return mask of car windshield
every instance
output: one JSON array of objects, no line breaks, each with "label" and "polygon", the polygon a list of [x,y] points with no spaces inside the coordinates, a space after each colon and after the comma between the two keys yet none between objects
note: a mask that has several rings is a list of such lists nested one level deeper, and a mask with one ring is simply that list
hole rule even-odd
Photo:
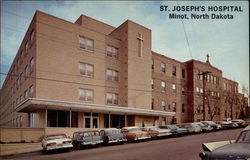
[{"label": "car windshield", "polygon": [[206,126],[202,123],[195,123],[195,124],[200,126],[204,127]]},{"label": "car windshield", "polygon": [[119,134],[121,132],[118,130],[105,130],[105,133],[108,134]]},{"label": "car windshield", "polygon": [[67,136],[63,134],[61,135],[56,135],[46,136],[46,140],[51,140],[56,139],[67,138]]},{"label": "car windshield", "polygon": [[98,131],[94,132],[96,131],[92,132],[83,132],[79,134],[79,136],[84,137],[97,136],[99,136],[100,135]]},{"label": "car windshield", "polygon": [[240,136],[238,138],[236,143],[250,143],[250,130],[246,130],[246,131],[241,132]]}]

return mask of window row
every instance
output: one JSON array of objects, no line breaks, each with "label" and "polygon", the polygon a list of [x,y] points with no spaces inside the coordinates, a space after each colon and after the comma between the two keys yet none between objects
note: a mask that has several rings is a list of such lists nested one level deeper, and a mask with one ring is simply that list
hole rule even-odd
[{"label": "window row", "polygon": [[[94,91],[91,89],[84,89],[80,88],[78,92],[79,92],[79,100],[86,102],[93,102],[94,96]],[[107,94],[106,92],[106,104],[118,105],[118,94],[116,93],[112,93],[108,92]]]},{"label": "window row", "polygon": [[21,50],[19,54],[17,54],[16,63],[13,62],[14,66],[13,64],[13,70],[10,72],[11,74],[18,73],[18,71],[19,67],[17,66],[21,65],[22,61],[23,63],[24,56],[26,56],[30,47],[31,47],[34,41],[35,37],[35,35],[34,31],[35,30],[31,31],[29,38],[30,39],[25,42],[25,48]]},{"label": "window row", "polygon": [[233,92],[237,93],[238,91],[238,86],[236,85],[231,85],[227,83],[223,83],[223,90],[226,91]]},{"label": "window row", "polygon": [[18,89],[22,84],[31,74],[34,70],[35,62],[33,56],[30,60],[30,63],[27,65],[26,66],[23,72],[21,72],[21,73],[16,80],[11,88],[11,94],[13,95],[15,92],[15,90],[19,90]]},{"label": "window row", "polygon": [[[83,36],[79,36],[79,44],[80,48],[85,50],[88,51],[93,52],[94,50],[94,40]],[[118,53],[118,48],[108,45],[106,47],[106,54],[108,57],[112,57],[118,59],[119,54]]]},{"label": "window row", "polygon": [[17,99],[16,97],[16,101],[13,101],[12,106],[13,104],[13,108],[15,108],[21,103],[25,100],[29,98],[35,97],[34,96],[34,91],[35,93],[34,89],[34,85],[31,85],[28,89],[23,92],[23,94],[21,94]]},{"label": "window row", "polygon": [[[165,81],[161,81],[161,90],[162,92],[166,92],[167,90],[166,86],[166,82]],[[172,93],[177,93],[177,85],[176,84],[172,84]],[[154,80],[151,80],[151,86],[154,91],[155,86],[154,85]],[[185,95],[185,89],[183,86],[181,89],[181,94],[184,95]]]},{"label": "window row", "polygon": [[[80,75],[83,75],[84,76],[93,78],[94,76],[94,66],[93,64],[89,64],[81,62],[80,61],[79,66]],[[106,80],[108,80],[118,82],[119,72],[115,70],[111,69],[107,69],[106,72]]]},{"label": "window row", "polygon": [[[175,102],[171,102],[173,103],[168,105],[167,106],[167,102],[163,100],[162,102],[161,100],[161,107],[163,111],[171,111],[176,112],[177,103]],[[184,113],[185,111],[185,104],[182,104],[181,107],[181,112]],[[155,103],[153,98],[152,100],[152,104],[151,108],[154,109],[155,109]],[[171,106],[172,104],[172,109],[171,110]]]},{"label": "window row", "polygon": [[[219,92],[211,91],[207,90],[209,91],[205,90],[207,96],[216,97],[214,98],[219,97],[220,97],[220,93]],[[202,96],[204,92],[203,89],[203,88],[196,87],[196,95],[198,96]]]},{"label": "window row", "polygon": [[219,77],[217,77],[211,74],[203,75],[202,74],[203,72],[202,71],[198,71],[198,72],[197,76],[199,80],[203,80],[204,77],[205,79],[208,83],[209,83],[218,85],[219,83]]},{"label": "window row", "polygon": [[[166,73],[166,65],[167,67],[166,63],[162,62],[161,62],[160,66],[161,70],[162,73]],[[177,67],[176,66],[172,66],[172,76],[176,77],[177,75]],[[185,69],[181,69],[181,78],[184,79],[185,79],[185,73],[186,75],[185,71],[186,73]],[[151,64],[151,68],[154,69],[154,64],[155,66],[154,61],[155,60],[152,60]]]}]

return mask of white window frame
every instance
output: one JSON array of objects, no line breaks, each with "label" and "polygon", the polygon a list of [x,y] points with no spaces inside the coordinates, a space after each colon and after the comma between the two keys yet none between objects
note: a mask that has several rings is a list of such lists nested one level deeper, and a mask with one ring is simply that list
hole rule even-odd
[{"label": "white window frame", "polygon": [[[94,66],[95,65],[82,62],[79,62],[79,67],[80,75],[92,78],[94,77]],[[91,68],[93,69],[90,69]]]},{"label": "white window frame", "polygon": [[79,47],[84,50],[92,52],[94,51],[94,40],[92,39],[87,38],[83,36],[79,36],[79,44],[80,46]]},{"label": "white window frame", "polygon": [[[88,102],[93,102],[94,100],[94,90],[90,89],[83,88],[79,88],[78,91],[79,100],[81,101]],[[88,93],[89,91],[92,95],[93,96],[89,96]],[[84,98],[82,99],[81,100],[81,96]],[[81,95],[81,94],[82,91],[83,95]],[[90,99],[88,98],[91,97]]]}]

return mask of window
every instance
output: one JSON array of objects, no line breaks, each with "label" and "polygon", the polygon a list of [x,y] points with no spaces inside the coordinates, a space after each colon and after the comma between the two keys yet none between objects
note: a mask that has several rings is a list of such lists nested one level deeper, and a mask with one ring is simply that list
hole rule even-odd
[{"label": "window", "polygon": [[185,89],[186,88],[182,87],[182,95],[185,95]]},{"label": "window", "polygon": [[50,127],[69,127],[70,125],[70,113],[69,111],[65,111],[51,110],[47,110],[47,126]]},{"label": "window", "polygon": [[210,75],[208,73],[207,75],[206,79],[207,77],[207,82],[210,82]]},{"label": "window", "polygon": [[94,41],[90,39],[83,37],[79,37],[79,40],[80,48],[88,51],[94,51]]},{"label": "window", "polygon": [[172,84],[172,89],[173,93],[176,93],[176,84]]},{"label": "window", "polygon": [[172,75],[175,76],[176,76],[176,66],[173,66]]},{"label": "window", "polygon": [[185,104],[182,104],[182,113],[186,112],[185,111]]},{"label": "window", "polygon": [[200,93],[202,96],[203,92],[203,88],[200,88]]},{"label": "window", "polygon": [[176,112],[176,102],[173,102],[173,112]]},{"label": "window", "polygon": [[185,79],[185,69],[182,69],[182,78]]},{"label": "window", "polygon": [[30,35],[30,42],[32,45],[33,40],[34,42],[35,35],[34,31],[32,31]]},{"label": "window", "polygon": [[31,98],[34,97],[34,85],[31,85],[29,89],[29,94]]},{"label": "window", "polygon": [[17,78],[16,83],[16,89],[20,88],[19,87],[19,78]]},{"label": "window", "polygon": [[162,110],[166,111],[166,102],[165,101],[161,101],[162,109]]},{"label": "window", "polygon": [[118,48],[113,47],[111,46],[107,46],[106,50],[107,48],[107,56],[115,58],[118,58]]},{"label": "window", "polygon": [[200,94],[200,87],[199,89],[197,86],[196,91],[197,96],[201,95]]},{"label": "window", "polygon": [[[20,62],[18,57],[17,60],[17,66],[20,65]],[[18,70],[18,67],[17,68]]]},{"label": "window", "polygon": [[161,81],[161,86],[162,92],[165,92],[166,90],[166,83],[163,81]]},{"label": "window", "polygon": [[107,69],[106,72],[106,76],[107,80],[114,81],[116,81],[117,83],[118,79],[118,71],[110,69]]},{"label": "window", "polygon": [[28,90],[25,90],[24,95],[24,99],[27,99],[28,97]]},{"label": "window", "polygon": [[151,63],[151,68],[154,69],[154,60],[152,58]]},{"label": "window", "polygon": [[23,102],[24,98],[22,94],[20,96],[20,103]]},{"label": "window", "polygon": [[161,65],[161,71],[165,73],[166,71],[166,64],[162,62]]},{"label": "window", "polygon": [[29,47],[28,41],[25,43],[25,51],[27,55]]},{"label": "window", "polygon": [[107,104],[116,104],[114,105],[118,104],[118,94],[114,93],[108,93],[107,92],[106,97]]},{"label": "window", "polygon": [[22,63],[23,55],[23,49],[20,53],[20,59]]},{"label": "window", "polygon": [[154,80],[151,80],[151,88],[154,89]]},{"label": "window", "polygon": [[21,85],[24,81],[24,76],[23,71],[20,75],[20,83]]},{"label": "window", "polygon": [[28,65],[26,65],[25,70],[25,79],[27,79],[29,75],[29,70]]},{"label": "window", "polygon": [[154,109],[154,99],[152,99],[151,105],[151,109]]},{"label": "window", "polygon": [[89,102],[93,102],[93,90],[87,89],[79,89],[79,99],[83,101]]},{"label": "window", "polygon": [[92,64],[82,63],[80,61],[79,66],[80,74],[84,76],[91,77],[95,76],[94,75],[94,66]]},{"label": "window", "polygon": [[30,61],[30,73],[34,71],[34,58],[32,57]]}]

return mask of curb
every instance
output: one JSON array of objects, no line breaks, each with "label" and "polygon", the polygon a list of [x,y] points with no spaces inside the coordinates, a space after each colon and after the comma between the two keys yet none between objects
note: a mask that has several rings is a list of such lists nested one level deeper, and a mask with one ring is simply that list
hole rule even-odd
[{"label": "curb", "polygon": [[27,150],[23,149],[22,151],[20,150],[16,150],[8,151],[0,152],[0,156],[9,156],[13,155],[22,154],[36,152],[42,151],[42,148],[40,147],[35,149],[29,150],[31,148],[25,149]]}]

